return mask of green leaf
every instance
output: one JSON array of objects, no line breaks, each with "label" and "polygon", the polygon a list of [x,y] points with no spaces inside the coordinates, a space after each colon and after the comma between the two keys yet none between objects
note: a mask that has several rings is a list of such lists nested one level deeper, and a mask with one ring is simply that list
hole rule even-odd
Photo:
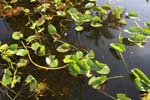
[{"label": "green leaf", "polygon": [[72,57],[72,55],[65,55],[65,58],[63,60],[64,63],[68,63],[73,62]]},{"label": "green leaf", "polygon": [[48,32],[50,35],[57,34],[57,31],[54,25],[50,24],[48,26]]},{"label": "green leaf", "polygon": [[15,75],[13,78],[13,79],[11,83],[11,88],[14,88],[16,84],[16,83],[20,83],[21,77],[22,76]]},{"label": "green leaf", "polygon": [[36,51],[41,45],[37,42],[34,43],[33,42],[31,46],[32,50]]},{"label": "green leaf", "polygon": [[143,28],[143,34],[146,36],[150,36],[150,28]]},{"label": "green leaf", "polygon": [[146,35],[140,34],[136,34],[134,35],[133,35],[129,38],[128,39],[129,41],[134,42],[145,42],[146,37],[144,36]]},{"label": "green leaf", "polygon": [[150,26],[150,21],[147,21],[146,24],[149,28]]},{"label": "green leaf", "polygon": [[78,32],[83,30],[84,28],[81,26],[76,26],[75,28],[76,32],[77,30]]},{"label": "green leaf", "polygon": [[132,100],[126,96],[126,94],[121,93],[117,93],[117,97],[118,99],[116,100]]},{"label": "green leaf", "polygon": [[126,50],[125,46],[123,44],[119,43],[111,43],[110,46],[114,49],[120,52],[125,52]]},{"label": "green leaf", "polygon": [[108,9],[108,10],[112,9],[112,6],[111,5],[106,3],[107,4],[103,4],[102,6],[104,9]]},{"label": "green leaf", "polygon": [[94,7],[94,3],[89,2],[89,3],[86,4],[85,7],[86,8],[88,9]]},{"label": "green leaf", "polygon": [[127,23],[125,19],[122,19],[118,22],[122,25],[126,25]]},{"label": "green leaf", "polygon": [[137,12],[133,11],[131,11],[128,13],[128,17],[138,17],[138,16]]},{"label": "green leaf", "polygon": [[18,47],[18,44],[11,44],[9,47],[10,50],[16,51]]},{"label": "green leaf", "polygon": [[15,32],[12,34],[12,38],[15,40],[18,40],[22,38],[23,38],[23,33],[19,32]]},{"label": "green leaf", "polygon": [[29,43],[37,39],[37,36],[33,35],[29,36],[26,40],[26,42],[30,42]]},{"label": "green leaf", "polygon": [[95,71],[100,74],[108,74],[110,71],[109,67],[105,64],[98,62],[100,61],[95,61],[96,66]]},{"label": "green leaf", "polygon": [[75,73],[80,74],[81,74],[81,71],[79,66],[74,62],[72,63],[70,63],[69,66],[72,67],[72,71],[73,69]]},{"label": "green leaf", "polygon": [[8,49],[9,48],[8,44],[4,44],[0,46],[0,50],[4,51]]},{"label": "green leaf", "polygon": [[93,51],[94,50],[90,50],[86,56],[87,57],[91,59],[94,59],[95,55]]},{"label": "green leaf", "polygon": [[120,19],[123,12],[123,10],[121,6],[117,6],[116,8],[112,10],[112,14],[115,15],[116,19]]},{"label": "green leaf", "polygon": [[42,45],[40,46],[40,50],[38,55],[40,56],[44,56],[45,54],[45,47],[46,46]]},{"label": "green leaf", "polygon": [[99,23],[92,23],[94,22],[90,23],[91,26],[95,28],[100,27],[103,25]]},{"label": "green leaf", "polygon": [[20,67],[18,68],[26,66],[28,64],[28,60],[26,59],[20,59],[18,63],[17,62],[17,67]]},{"label": "green leaf", "polygon": [[41,12],[46,12],[46,11],[50,6],[50,4],[48,3],[43,3],[42,6]]},{"label": "green leaf", "polygon": [[88,83],[90,85],[95,89],[99,90],[101,86],[101,85],[105,83],[107,79],[107,76],[102,76],[98,77],[92,76],[94,77],[91,77]]},{"label": "green leaf", "polygon": [[46,63],[51,67],[58,67],[58,59],[55,58],[55,55],[51,55],[48,57],[46,57]]},{"label": "green leaf", "polygon": [[5,69],[4,72],[4,74],[2,78],[2,82],[1,83],[5,86],[10,85],[12,81],[12,73],[9,69]]},{"label": "green leaf", "polygon": [[24,49],[18,49],[16,55],[19,56],[24,56],[28,54],[28,51]]},{"label": "green leaf", "polygon": [[31,92],[35,92],[37,88],[37,81],[32,75],[28,75],[26,78],[25,82],[27,86],[29,83],[30,90]]},{"label": "green leaf", "polygon": [[81,59],[83,56],[83,52],[79,51],[78,50],[75,54],[75,55],[77,59]]},{"label": "green leaf", "polygon": [[71,48],[70,49],[70,44],[66,43],[63,44],[59,46],[58,46],[56,50],[59,52],[63,53],[68,52]]},{"label": "green leaf", "polygon": [[141,31],[143,30],[139,27],[135,26],[131,26],[131,27],[125,30],[124,31],[128,33],[135,34],[143,32]]}]

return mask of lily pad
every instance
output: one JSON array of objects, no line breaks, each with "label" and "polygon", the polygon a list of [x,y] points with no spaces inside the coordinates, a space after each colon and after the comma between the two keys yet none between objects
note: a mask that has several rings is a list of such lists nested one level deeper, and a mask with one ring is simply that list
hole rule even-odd
[{"label": "lily pad", "polygon": [[18,40],[22,38],[23,38],[23,33],[21,32],[15,32],[12,34],[12,38],[15,40]]}]

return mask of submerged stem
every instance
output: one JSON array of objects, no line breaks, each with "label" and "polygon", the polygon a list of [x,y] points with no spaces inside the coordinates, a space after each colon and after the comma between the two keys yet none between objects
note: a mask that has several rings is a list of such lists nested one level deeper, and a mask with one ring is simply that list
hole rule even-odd
[{"label": "submerged stem", "polygon": [[120,51],[119,53],[120,55],[124,65],[127,71],[129,70],[129,68],[124,58],[124,57]]},{"label": "submerged stem", "polygon": [[[33,61],[31,57],[29,51],[28,53],[28,57],[31,63],[37,67],[41,69],[50,70],[56,70],[63,69],[67,67],[67,64],[63,66],[54,68],[50,67],[44,66],[39,65]],[[22,44],[25,49],[28,50],[22,40],[21,42]]]},{"label": "submerged stem", "polygon": [[116,100],[118,99],[105,92],[101,90],[100,91],[101,93],[110,98],[114,100]]}]

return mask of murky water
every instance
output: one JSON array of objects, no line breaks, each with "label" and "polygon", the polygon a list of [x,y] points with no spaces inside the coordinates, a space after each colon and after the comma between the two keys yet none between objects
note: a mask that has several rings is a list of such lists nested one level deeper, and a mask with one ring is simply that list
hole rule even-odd
[{"label": "murky water", "polygon": [[[84,77],[74,78],[70,76],[67,72],[68,71],[64,71],[56,72],[58,71],[43,72],[39,71],[44,79],[44,77],[49,77],[49,80],[47,80],[49,84],[49,89],[46,94],[48,96],[43,96],[39,99],[42,100],[109,100],[111,99],[107,97],[95,90],[88,86],[88,81],[89,80]],[[95,53],[96,59],[97,59],[104,63],[108,64],[111,69],[111,74],[110,72],[109,76],[123,75],[127,75],[128,73],[125,68],[122,61],[114,57],[110,51],[110,46],[108,45],[112,42],[116,42],[119,31],[117,30],[106,27],[103,27],[99,29],[93,30],[87,30],[82,33],[81,36],[80,44],[77,43],[78,38],[75,31],[73,30],[74,26],[73,24],[68,32],[69,37],[68,41],[75,44],[83,47],[87,49],[92,49]],[[144,48],[140,48],[135,46],[127,46],[127,51],[123,54],[128,65],[130,69],[137,67],[141,68],[147,75],[150,75],[149,70],[150,72],[150,42],[147,42]],[[124,93],[133,100],[139,100],[139,93],[131,81],[128,76],[124,78],[122,78],[114,79],[107,82],[106,86],[105,91],[115,97],[117,93]],[[136,11],[139,15],[140,20],[136,20],[139,24],[143,26],[146,21],[150,20],[150,16],[149,18],[150,13],[149,8],[150,10],[150,4],[143,0],[111,0],[112,1],[110,3],[114,6],[121,5],[125,10],[126,11],[132,11],[132,10]],[[132,20],[128,19],[127,21],[128,25],[127,25],[122,28],[127,28],[127,27],[135,24]],[[97,0],[99,5],[110,2],[107,0]],[[39,73],[38,71],[33,75],[38,77]],[[12,30],[8,29],[11,31],[5,33],[7,33],[11,34]],[[27,100],[27,98],[22,98],[22,100]],[[0,21],[0,25],[2,25],[1,22],[3,21]],[[122,33],[126,36],[126,33]],[[3,23],[3,25],[6,24],[7,23]]]}]

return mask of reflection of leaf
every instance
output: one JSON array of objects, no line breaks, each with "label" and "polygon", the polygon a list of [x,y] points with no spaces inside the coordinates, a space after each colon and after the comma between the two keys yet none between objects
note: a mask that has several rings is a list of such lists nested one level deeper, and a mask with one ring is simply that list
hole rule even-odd
[{"label": "reflection of leaf", "polygon": [[114,49],[120,52],[125,52],[126,50],[125,46],[123,44],[119,43],[111,43],[110,46]]}]

